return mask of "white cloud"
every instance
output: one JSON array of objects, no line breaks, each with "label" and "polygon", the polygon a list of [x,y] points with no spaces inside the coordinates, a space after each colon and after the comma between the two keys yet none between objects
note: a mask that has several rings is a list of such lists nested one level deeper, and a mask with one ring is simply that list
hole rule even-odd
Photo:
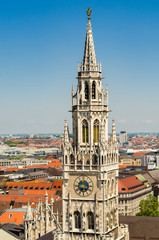
[{"label": "white cloud", "polygon": [[127,122],[127,120],[126,119],[123,119],[119,120],[119,123],[123,123],[122,124]]},{"label": "white cloud", "polygon": [[148,123],[146,124],[152,123],[152,120],[142,120],[143,123]]}]

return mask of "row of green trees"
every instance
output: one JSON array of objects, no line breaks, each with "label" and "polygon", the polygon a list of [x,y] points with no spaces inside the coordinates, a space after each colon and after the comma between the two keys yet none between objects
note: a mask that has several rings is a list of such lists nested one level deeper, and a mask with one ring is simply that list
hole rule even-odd
[{"label": "row of green trees", "polygon": [[139,205],[140,209],[140,212],[135,215],[139,216],[151,216],[155,217],[159,216],[159,203],[156,197],[151,194],[149,194],[146,199],[142,200],[141,201]]}]

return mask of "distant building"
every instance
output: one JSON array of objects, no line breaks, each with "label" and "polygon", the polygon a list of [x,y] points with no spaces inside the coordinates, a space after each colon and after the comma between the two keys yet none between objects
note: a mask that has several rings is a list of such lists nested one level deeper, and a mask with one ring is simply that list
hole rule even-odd
[{"label": "distant building", "polygon": [[135,214],[139,212],[139,206],[140,202],[142,199],[146,199],[146,196],[151,193],[152,189],[151,185],[149,184],[147,183],[149,182],[144,183],[137,178],[139,177],[133,176],[122,179],[119,179],[118,182],[119,203],[119,214],[122,215],[137,215]]},{"label": "distant building", "polygon": [[136,166],[141,166],[141,159],[140,158],[136,158],[133,156],[125,155],[127,156],[121,156],[119,157],[120,163],[121,165]]},{"label": "distant building", "polygon": [[126,131],[120,131],[119,137],[120,145],[121,146],[123,146],[123,142],[124,144],[127,140],[127,135]]},{"label": "distant building", "polygon": [[155,151],[157,152],[150,152],[142,156],[142,165],[144,166],[148,166],[149,171],[150,170],[153,169],[157,167],[159,167],[159,151]]}]

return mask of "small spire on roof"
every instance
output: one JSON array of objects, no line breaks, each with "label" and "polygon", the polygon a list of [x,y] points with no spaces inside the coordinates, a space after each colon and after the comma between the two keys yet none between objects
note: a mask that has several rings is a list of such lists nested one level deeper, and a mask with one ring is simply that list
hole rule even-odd
[{"label": "small spire on roof", "polygon": [[51,194],[50,204],[53,204],[54,203],[53,194]]},{"label": "small spire on roof", "polygon": [[29,195],[28,197],[28,204],[27,208],[26,215],[25,219],[28,220],[32,220],[33,218],[31,210],[31,208],[29,200]]},{"label": "small spire on roof", "polygon": [[46,188],[45,197],[48,197],[47,189]]}]

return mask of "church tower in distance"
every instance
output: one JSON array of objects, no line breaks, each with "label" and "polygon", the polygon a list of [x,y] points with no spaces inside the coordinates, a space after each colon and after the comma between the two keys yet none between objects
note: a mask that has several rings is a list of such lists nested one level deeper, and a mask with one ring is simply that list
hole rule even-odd
[{"label": "church tower in distance", "polygon": [[90,19],[92,10],[88,8],[87,13],[88,19],[86,36],[83,60],[78,68],[78,78],[77,91],[72,90],[72,110],[73,132],[73,143],[70,142],[67,121],[65,121],[64,134],[64,138],[62,146],[63,154],[63,211],[63,240],[109,240],[122,239],[127,240],[129,239],[127,226],[119,226],[118,217],[118,145],[116,137],[115,122],[112,122],[112,135],[108,140],[108,88],[104,93],[102,82],[102,69],[96,59],[94,44]]}]

